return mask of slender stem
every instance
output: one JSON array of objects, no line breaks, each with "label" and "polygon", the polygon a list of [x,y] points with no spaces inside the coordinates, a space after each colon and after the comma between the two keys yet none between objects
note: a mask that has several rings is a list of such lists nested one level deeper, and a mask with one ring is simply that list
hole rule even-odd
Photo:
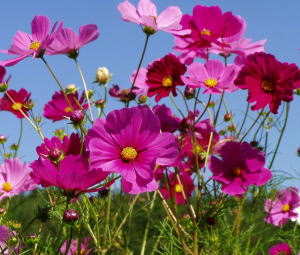
[{"label": "slender stem", "polygon": [[105,227],[104,236],[106,237],[109,235],[107,235],[109,228],[110,215],[111,201],[111,190],[109,187],[109,191],[107,199],[106,212],[106,216]]},{"label": "slender stem", "polygon": [[271,167],[272,167],[276,156],[278,152],[279,147],[283,136],[283,134],[285,130],[287,123],[289,112],[289,103],[287,103],[286,110],[286,112],[283,126],[281,130],[279,138],[277,143],[276,146],[274,153],[268,168],[271,169]]},{"label": "slender stem", "polygon": [[[140,59],[137,69],[137,70],[134,77],[130,90],[130,94],[131,94],[135,84],[136,80],[138,76],[139,71],[141,67],[145,54],[149,39],[150,35],[146,34],[146,37],[142,53]],[[129,106],[130,101],[129,101],[126,102],[126,107],[130,107]]]},{"label": "slender stem", "polygon": [[204,115],[208,109],[209,105],[209,104],[211,100],[212,95],[210,93],[209,98],[207,104],[205,106],[204,110],[200,116],[199,116],[195,122],[196,123],[200,121],[200,120]]},{"label": "slender stem", "polygon": [[72,238],[73,234],[73,226],[71,226],[68,240],[65,253],[63,254],[66,255],[67,255],[70,248]]},{"label": "slender stem", "polygon": [[171,95],[169,96],[171,100],[175,107],[184,119],[185,116],[181,110],[172,96]]},{"label": "slender stem", "polygon": [[77,60],[78,59],[74,59],[76,66],[81,78],[84,88],[85,95],[87,100],[88,106],[90,113],[90,117],[93,123],[94,119],[93,114],[90,101],[88,94],[88,92],[86,82],[84,77],[80,66]]},{"label": "slender stem", "polygon": [[20,121],[20,132],[18,140],[16,149],[13,157],[15,158],[17,156],[17,152],[18,152],[22,137],[23,129],[23,122],[21,118]]},{"label": "slender stem", "polygon": [[248,102],[247,105],[246,112],[245,112],[243,120],[237,135],[238,138],[239,136],[242,131],[242,130],[247,118],[250,106],[250,105]]},{"label": "slender stem", "polygon": [[181,95],[183,99],[187,112],[188,115],[189,112],[189,107],[186,99],[183,93],[180,89],[177,89],[177,90]]},{"label": "slender stem", "polygon": [[218,118],[221,108],[222,103],[224,96],[224,91],[223,91],[221,96],[217,111],[214,121],[214,125],[216,126]]},{"label": "slender stem", "polygon": [[261,122],[255,133],[253,137],[253,140],[256,141],[256,138],[259,132],[259,131],[265,122],[268,117],[270,113],[269,111]]}]

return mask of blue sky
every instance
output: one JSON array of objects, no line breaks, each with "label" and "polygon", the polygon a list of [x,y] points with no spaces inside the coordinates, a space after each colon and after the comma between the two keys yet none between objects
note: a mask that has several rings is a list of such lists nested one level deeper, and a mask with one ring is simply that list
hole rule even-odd
[{"label": "blue sky", "polygon": [[[77,30],[80,25],[93,23],[98,25],[100,32],[98,40],[84,47],[80,52],[79,60],[90,89],[94,87],[93,82],[96,70],[100,66],[107,66],[113,74],[111,84],[118,83],[122,88],[129,87],[129,77],[137,65],[144,40],[144,36],[138,25],[123,22],[116,7],[122,1],[116,0],[91,0],[87,1],[65,0],[61,1],[57,0],[34,2],[12,0],[2,3],[2,12],[0,16],[0,48],[5,49],[9,48],[13,36],[18,29],[31,33],[30,22],[35,15],[47,15],[52,22],[64,20],[65,26]],[[229,0],[225,1],[167,0],[154,0],[158,7],[159,12],[172,5],[178,5],[184,13],[191,13],[194,5],[199,4],[210,6],[219,5],[223,11],[231,11],[235,14],[243,17],[247,23],[246,37],[251,38],[255,41],[267,38],[266,51],[273,54],[281,61],[292,62],[300,64],[300,30],[299,13],[300,1],[271,1],[247,1]],[[12,74],[11,88],[17,89],[24,87],[32,93],[32,98],[36,105],[34,110],[35,114],[42,114],[42,106],[49,101],[57,86],[41,61],[29,58],[15,66],[8,68],[8,73]],[[300,159],[296,155],[296,150],[300,145],[300,118],[299,120],[300,97],[296,97],[291,105],[291,111],[287,129],[274,168],[278,170],[282,170],[294,175],[300,174]],[[81,87],[81,81],[72,61],[64,56],[53,56],[47,58],[53,68],[64,85],[73,83]],[[172,35],[163,32],[159,32],[151,38],[144,62],[144,66],[172,51],[173,43]],[[26,122],[19,156],[26,161],[30,161],[36,158],[35,147],[42,142]],[[0,133],[9,136],[9,143],[16,142],[19,130],[19,121],[10,113],[0,112]],[[229,96],[231,110],[239,112],[243,111],[246,99],[246,93]],[[45,134],[50,138],[53,125],[50,121],[45,121],[43,128]],[[110,110],[122,107],[120,103],[112,99],[109,105]],[[300,187],[299,180],[287,181],[285,185],[292,185]],[[57,128],[66,126],[66,122],[55,123]],[[6,54],[1,54],[0,59],[7,59]],[[132,0],[131,2],[136,5],[138,1]]]}]

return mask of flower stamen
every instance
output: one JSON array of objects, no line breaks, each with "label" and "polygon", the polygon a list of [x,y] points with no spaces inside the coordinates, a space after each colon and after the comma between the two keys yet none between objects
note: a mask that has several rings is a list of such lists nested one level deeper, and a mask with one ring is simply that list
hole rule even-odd
[{"label": "flower stamen", "polygon": [[135,157],[136,159],[138,153],[137,153],[136,149],[135,149],[132,147],[127,147],[123,148],[121,152],[121,156],[124,161],[131,161],[135,160]]},{"label": "flower stamen", "polygon": [[36,41],[34,41],[30,44],[29,49],[37,51],[38,50],[40,46],[40,42]]},{"label": "flower stamen", "polygon": [[173,84],[173,78],[171,76],[167,76],[163,78],[162,82],[162,86],[166,88],[171,87]]},{"label": "flower stamen", "polygon": [[2,190],[7,192],[11,192],[9,191],[13,190],[13,188],[11,184],[12,183],[6,182],[2,185]]}]

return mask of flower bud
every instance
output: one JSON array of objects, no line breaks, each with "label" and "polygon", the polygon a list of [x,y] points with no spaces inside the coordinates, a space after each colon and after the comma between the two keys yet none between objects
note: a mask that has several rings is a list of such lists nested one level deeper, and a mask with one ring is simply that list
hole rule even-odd
[{"label": "flower bud", "polygon": [[6,158],[10,158],[11,157],[11,153],[4,153],[4,157]]},{"label": "flower bud", "polygon": [[85,115],[83,111],[81,110],[75,110],[75,111],[71,113],[70,118],[70,119],[73,123],[75,125],[81,124],[84,119]]},{"label": "flower bud", "polygon": [[298,95],[300,95],[300,88],[299,88],[295,90],[295,94]]},{"label": "flower bud", "polygon": [[57,148],[52,148],[54,149],[50,149],[49,153],[49,157],[52,161],[56,161],[62,156],[63,152],[63,151]]},{"label": "flower bud", "polygon": [[74,84],[70,84],[66,86],[65,92],[68,94],[74,94],[77,90],[76,86]]},{"label": "flower bud", "polygon": [[62,138],[67,135],[64,130],[65,129],[56,129],[54,133],[55,137],[56,135],[60,140],[64,139]]},{"label": "flower bud", "polygon": [[0,144],[4,144],[7,140],[7,139],[4,135],[0,135]]},{"label": "flower bud", "polygon": [[110,79],[112,75],[113,74],[110,74],[108,69],[105,67],[100,67],[97,69],[96,76],[96,82],[98,82],[100,84],[106,84]]},{"label": "flower bud", "polygon": [[0,215],[4,214],[6,211],[4,208],[0,208]]},{"label": "flower bud", "polygon": [[146,96],[148,95],[140,95],[138,98],[139,103],[141,104],[146,103],[148,97]]},{"label": "flower bud", "polygon": [[0,92],[5,92],[6,91],[8,87],[8,83],[6,82],[2,83],[0,83]]},{"label": "flower bud", "polygon": [[220,135],[222,136],[226,134],[226,130],[220,130],[219,132],[219,136]]},{"label": "flower bud", "polygon": [[94,102],[96,107],[98,108],[102,108],[101,109],[105,108],[105,100],[104,99],[101,99],[97,100]]},{"label": "flower bud", "polygon": [[208,105],[208,107],[212,108],[215,107],[216,103],[215,101],[210,101]]},{"label": "flower bud", "polygon": [[109,89],[109,95],[112,97],[120,98],[118,97],[120,97],[122,93],[119,86],[115,84],[114,86],[113,84],[113,87]]},{"label": "flower bud", "polygon": [[68,209],[64,212],[63,216],[63,220],[66,222],[74,222],[78,220],[79,218],[79,216],[76,210],[70,209]]},{"label": "flower bud", "polygon": [[232,120],[232,116],[231,113],[226,113],[223,118],[225,122],[231,121]]},{"label": "flower bud", "polygon": [[251,141],[250,144],[250,145],[255,148],[260,144],[258,142],[254,140],[255,141]]},{"label": "flower bud", "polygon": [[10,147],[10,149],[15,151],[18,150],[19,147],[18,144],[12,144]]},{"label": "flower bud", "polygon": [[185,89],[184,94],[184,95],[187,99],[191,99],[195,97],[195,89],[187,86]]},{"label": "flower bud", "polygon": [[230,125],[227,127],[228,131],[232,132],[236,131],[236,129],[235,125],[231,124],[233,125]]}]

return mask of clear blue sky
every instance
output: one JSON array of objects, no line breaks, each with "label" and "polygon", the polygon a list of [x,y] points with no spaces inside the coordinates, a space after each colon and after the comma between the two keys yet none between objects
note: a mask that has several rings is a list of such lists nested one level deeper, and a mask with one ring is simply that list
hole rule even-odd
[{"label": "clear blue sky", "polygon": [[[76,30],[81,25],[93,23],[98,25],[101,34],[98,40],[88,45],[81,50],[79,61],[82,66],[89,88],[93,88],[92,82],[94,78],[96,70],[99,66],[107,66],[113,74],[112,83],[118,83],[122,88],[129,87],[129,75],[136,69],[145,36],[140,30],[139,25],[123,22],[116,7],[121,1],[117,0],[91,0],[87,1],[71,0],[57,0],[33,2],[12,0],[3,2],[1,6],[2,10],[0,17],[0,48],[5,49],[9,48],[13,36],[18,29],[31,33],[30,22],[35,15],[47,15],[52,22],[64,20],[66,27],[71,27]],[[160,12],[170,5],[178,5],[184,13],[191,13],[193,6],[197,4],[209,5],[219,5],[223,11],[231,11],[235,14],[240,15],[246,20],[248,26],[246,36],[256,41],[267,38],[266,51],[273,54],[280,60],[300,64],[300,27],[299,16],[300,2],[296,0],[285,1],[260,1],[256,0],[250,1],[230,0],[224,1],[168,0],[154,0]],[[36,105],[34,113],[42,115],[42,105],[49,101],[57,86],[41,61],[29,58],[15,66],[8,69],[8,73],[12,74],[11,88],[17,89],[24,87],[32,93],[32,98]],[[300,121],[299,117],[300,103],[300,97],[296,97],[292,103],[290,117],[279,155],[273,168],[285,171],[294,175],[300,174],[300,159],[296,155],[296,150],[300,145]],[[81,87],[81,82],[72,61],[64,56],[52,56],[47,59],[53,67],[63,84],[73,83]],[[173,42],[172,36],[160,31],[151,38],[144,62],[144,67],[153,60],[163,56],[172,50]],[[30,161],[36,158],[35,148],[41,141],[29,125],[25,122],[25,130],[19,156],[26,161]],[[19,130],[19,122],[11,113],[0,112],[0,134],[8,135],[10,143],[16,142]],[[230,108],[234,111],[243,111],[240,107],[241,103],[245,104],[247,94],[243,93],[236,96],[230,96]],[[46,136],[50,137],[53,126],[50,121],[45,121],[43,129]],[[121,108],[121,104],[112,99],[109,105],[110,109]],[[299,179],[285,183],[300,187]],[[61,122],[54,125],[58,127],[64,127],[67,122]],[[7,59],[6,54],[1,54],[0,59]],[[132,0],[133,5],[137,4],[138,0]]]}]

